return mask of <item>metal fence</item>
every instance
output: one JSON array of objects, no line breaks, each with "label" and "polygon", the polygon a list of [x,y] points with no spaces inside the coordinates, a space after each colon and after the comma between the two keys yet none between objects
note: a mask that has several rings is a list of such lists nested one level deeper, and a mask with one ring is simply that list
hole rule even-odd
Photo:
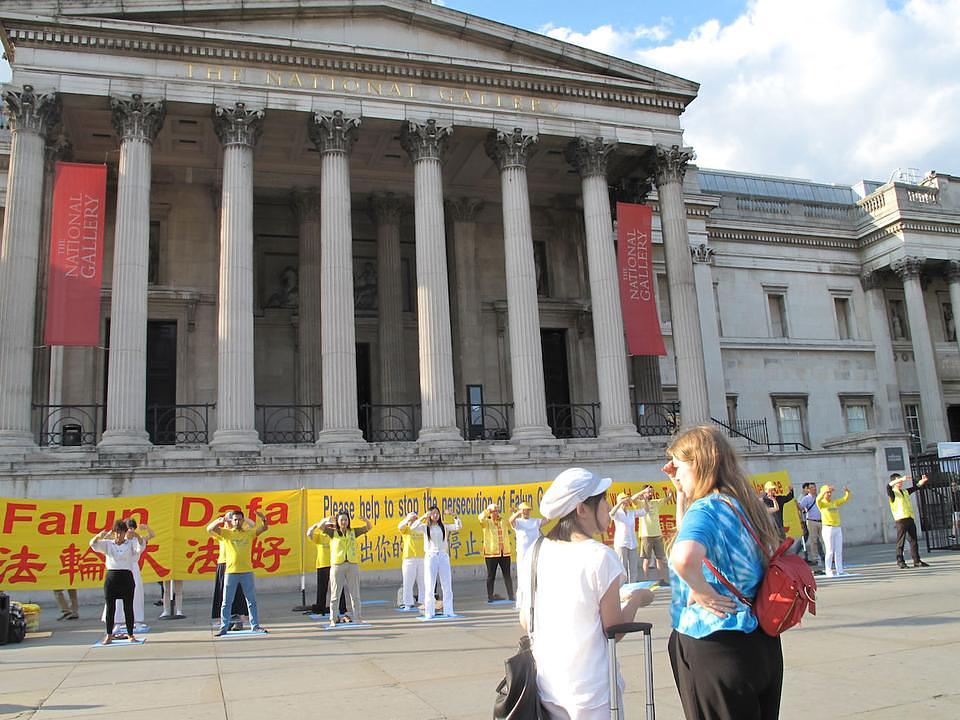
[{"label": "metal fence", "polygon": [[36,443],[42,447],[94,446],[99,442],[105,421],[104,414],[104,406],[99,404],[80,404],[76,405],[33,405],[33,425]]},{"label": "metal fence", "polygon": [[485,403],[463,404],[457,403],[456,408],[457,423],[464,438],[469,441],[476,440],[510,440],[513,424],[513,411],[514,407],[512,403],[501,403],[493,404]]},{"label": "metal fence", "polygon": [[322,418],[320,405],[270,404],[255,404],[255,424],[261,440],[264,444],[298,444],[315,442]]},{"label": "metal fence", "polygon": [[675,433],[680,427],[680,403],[676,402],[650,403],[633,403],[634,419],[640,436],[669,436]]},{"label": "metal fence", "polygon": [[913,495],[914,501],[919,510],[923,536],[928,551],[944,549],[959,549],[958,534],[960,530],[960,458],[939,458],[935,453],[911,457],[911,472],[915,483],[925,474],[930,480]]}]

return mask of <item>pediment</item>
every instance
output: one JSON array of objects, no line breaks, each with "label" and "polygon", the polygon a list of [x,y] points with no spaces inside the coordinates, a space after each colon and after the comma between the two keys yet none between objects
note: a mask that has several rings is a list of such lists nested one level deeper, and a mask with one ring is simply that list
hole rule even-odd
[{"label": "pediment", "polygon": [[578,84],[624,85],[634,90],[669,97],[683,107],[696,96],[698,84],[678,77],[551,38],[419,0],[262,0],[253,4],[248,0],[201,0],[187,3],[177,0],[94,0],[65,4],[57,0],[17,0],[17,12],[81,19],[103,18],[136,23],[147,23],[184,29],[186,37],[196,36],[197,31],[222,32],[249,36],[243,43],[318,47],[368,61],[383,57],[395,62],[405,59],[422,67],[434,64],[463,71],[496,72],[563,79],[565,75]]}]

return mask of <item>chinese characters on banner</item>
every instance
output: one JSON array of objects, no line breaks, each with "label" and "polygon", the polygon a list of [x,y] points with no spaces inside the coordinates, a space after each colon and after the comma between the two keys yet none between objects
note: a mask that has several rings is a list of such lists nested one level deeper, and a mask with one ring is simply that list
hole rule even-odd
[{"label": "chinese characters on banner", "polygon": [[[119,519],[132,517],[156,531],[140,560],[144,581],[212,578],[218,559],[218,541],[206,532],[206,525],[229,510],[241,509],[250,518],[258,509],[266,515],[270,527],[253,544],[253,566],[259,576],[296,574],[314,569],[316,546],[304,539],[306,527],[345,508],[358,526],[363,516],[375,523],[372,531],[358,538],[363,570],[399,569],[402,541],[396,525],[411,511],[421,515],[434,503],[440,508],[446,522],[460,516],[464,528],[451,536],[450,551],[454,565],[482,564],[482,535],[477,515],[491,503],[497,503],[508,515],[523,500],[536,507],[550,482],[508,486],[478,486],[450,488],[335,490],[312,489],[256,493],[172,494],[102,499],[54,500],[0,499],[0,589],[12,590],[98,587],[104,580],[103,558],[88,547],[89,538]],[[664,502],[659,505],[661,530],[666,538],[675,532],[673,497],[669,481],[614,482],[609,491],[611,504],[617,493],[627,489],[636,492],[649,483]],[[791,485],[786,471],[750,477],[759,494],[764,481],[773,480],[784,494]],[[788,534],[798,537],[800,528],[795,501],[785,505],[784,519]]]}]

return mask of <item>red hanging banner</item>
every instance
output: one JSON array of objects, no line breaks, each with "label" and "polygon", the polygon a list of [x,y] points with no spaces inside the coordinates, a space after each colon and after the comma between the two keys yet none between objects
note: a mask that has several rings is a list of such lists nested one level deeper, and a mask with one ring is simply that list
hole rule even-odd
[{"label": "red hanging banner", "polygon": [[652,242],[652,214],[650,206],[617,202],[617,230],[618,264],[621,303],[629,355],[664,356],[666,352],[661,334],[655,294]]},{"label": "red hanging banner", "polygon": [[44,340],[45,345],[94,346],[99,344],[103,240],[106,215],[106,165],[56,162],[52,206],[49,270]]}]

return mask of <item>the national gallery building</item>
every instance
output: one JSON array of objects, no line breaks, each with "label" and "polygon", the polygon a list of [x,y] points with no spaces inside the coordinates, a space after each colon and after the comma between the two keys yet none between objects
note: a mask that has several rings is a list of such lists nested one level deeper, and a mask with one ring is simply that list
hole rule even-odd
[{"label": "the national gallery building", "polygon": [[[955,320],[960,308],[960,178],[938,173],[849,187],[699,169],[682,133],[682,114],[698,93],[696,82],[419,0],[204,1],[156,0],[25,0],[0,5],[0,33],[14,76],[4,91],[6,117],[0,156],[7,161],[0,280],[0,496],[29,489],[38,495],[133,493],[200,485],[207,490],[312,486],[441,485],[541,480],[574,463],[625,479],[655,479],[668,437],[678,425],[715,422],[732,435],[754,471],[788,468],[797,480],[824,480],[838,473],[866,487],[924,445],[960,437],[960,355]],[[98,342],[88,347],[45,344],[54,166],[57,160],[108,166]],[[652,241],[635,260],[648,268],[667,355],[630,357],[626,350],[615,227],[617,202],[647,204],[653,211]],[[862,540],[881,532],[864,519]]]}]

